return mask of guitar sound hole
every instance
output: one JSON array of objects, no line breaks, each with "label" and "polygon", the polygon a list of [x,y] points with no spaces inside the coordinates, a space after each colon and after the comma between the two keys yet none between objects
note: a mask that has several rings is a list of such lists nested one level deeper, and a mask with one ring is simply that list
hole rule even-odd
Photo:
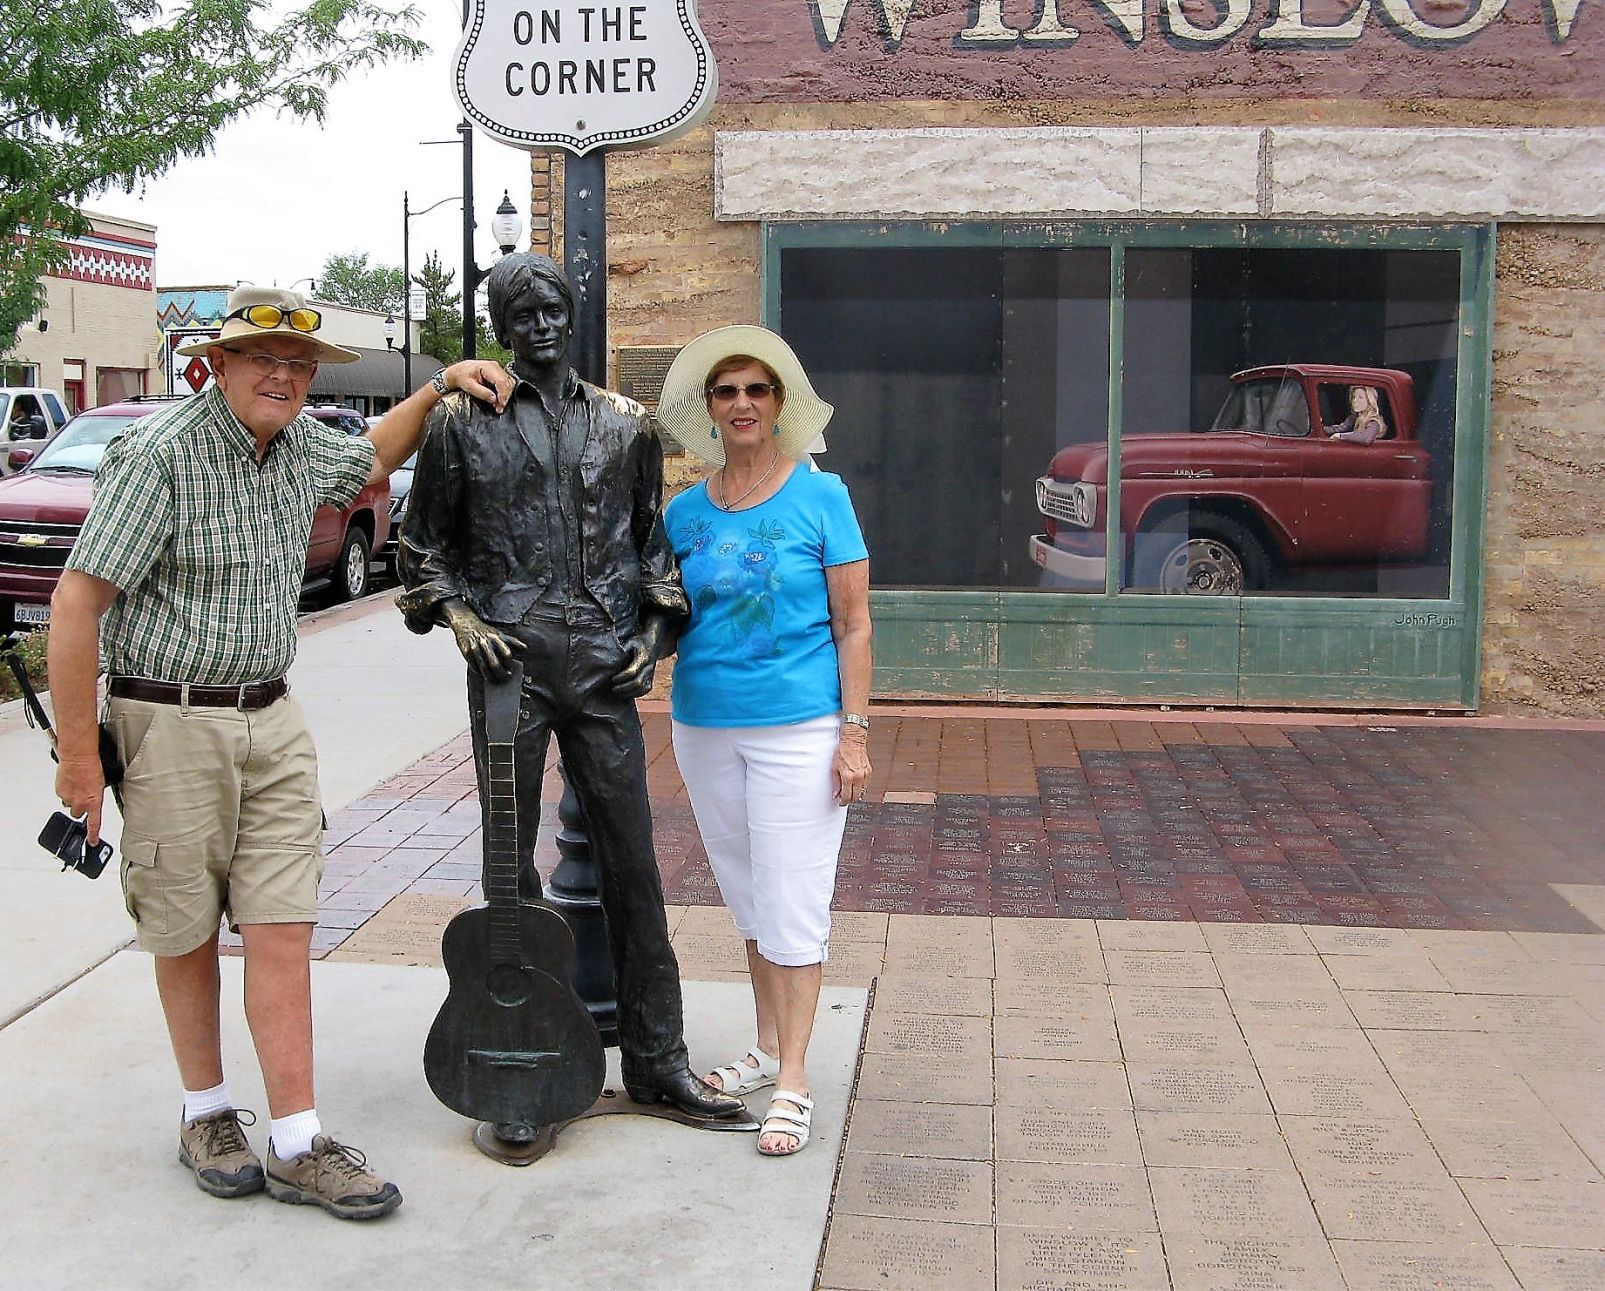
[{"label": "guitar sound hole", "polygon": [[486,982],[487,992],[497,1004],[508,1007],[523,1005],[531,996],[531,984],[528,974],[516,965],[499,965],[491,969]]}]

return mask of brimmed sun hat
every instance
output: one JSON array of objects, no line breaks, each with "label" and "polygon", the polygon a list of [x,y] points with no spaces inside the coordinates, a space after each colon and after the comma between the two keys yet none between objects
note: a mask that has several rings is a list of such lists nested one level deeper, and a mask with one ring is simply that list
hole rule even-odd
[{"label": "brimmed sun hat", "polygon": [[[314,346],[314,358],[319,362],[340,364],[359,361],[361,355],[320,339],[314,334],[321,323],[321,313],[309,306],[304,297],[294,291],[273,287],[240,286],[229,294],[220,333],[216,338],[195,341],[177,348],[174,352],[180,355],[205,355],[210,348],[241,339],[278,335],[290,336]],[[247,318],[243,312],[264,307],[279,311],[280,316],[273,326],[264,326]],[[312,327],[296,327],[295,322],[312,322]],[[304,314],[302,318],[291,318],[298,313]]]},{"label": "brimmed sun hat", "polygon": [[799,360],[785,340],[766,328],[752,325],[731,325],[711,331],[690,342],[676,356],[666,376],[656,416],[661,425],[690,452],[718,467],[725,463],[725,449],[708,412],[705,389],[708,374],[725,359],[739,355],[750,356],[767,365],[779,379],[785,393],[776,424],[776,443],[781,453],[789,457],[825,450],[821,434],[833,414],[833,406],[817,396]]}]

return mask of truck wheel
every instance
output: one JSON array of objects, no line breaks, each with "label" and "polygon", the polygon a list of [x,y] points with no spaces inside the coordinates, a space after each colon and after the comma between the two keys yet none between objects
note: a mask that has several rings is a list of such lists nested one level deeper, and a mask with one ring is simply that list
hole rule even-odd
[{"label": "truck wheel", "polygon": [[370,549],[367,537],[360,529],[354,527],[348,530],[337,561],[331,573],[331,579],[337,600],[354,601],[367,593],[370,583]]},{"label": "truck wheel", "polygon": [[1150,553],[1138,570],[1140,586],[1169,594],[1212,595],[1232,596],[1266,587],[1269,575],[1269,560],[1261,542],[1246,526],[1224,515],[1193,516],[1185,533],[1149,534]]}]

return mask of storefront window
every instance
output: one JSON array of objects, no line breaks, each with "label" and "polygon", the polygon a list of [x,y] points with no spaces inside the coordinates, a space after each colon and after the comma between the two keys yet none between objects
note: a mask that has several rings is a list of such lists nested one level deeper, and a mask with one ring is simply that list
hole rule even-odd
[{"label": "storefront window", "polygon": [[[784,245],[778,257],[781,326],[836,412],[821,465],[848,480],[873,553],[877,588],[1079,591],[1088,593],[1442,598],[1448,596],[1461,252],[1376,245],[1240,246],[1121,245],[1118,232],[1085,246],[1030,246],[978,229],[936,232],[903,245]],[[1111,426],[1111,357],[1120,404]],[[1124,318],[1112,344],[1110,317]]]}]

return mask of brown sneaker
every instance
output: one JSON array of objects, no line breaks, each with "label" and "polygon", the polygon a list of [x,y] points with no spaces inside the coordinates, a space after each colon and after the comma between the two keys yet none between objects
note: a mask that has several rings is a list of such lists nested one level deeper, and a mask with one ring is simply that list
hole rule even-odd
[{"label": "brown sneaker", "polygon": [[241,1117],[249,1118],[243,1123],[254,1124],[256,1118],[251,1112],[226,1109],[181,1125],[179,1161],[194,1172],[197,1185],[210,1195],[222,1198],[234,1198],[261,1191],[264,1186],[264,1172],[260,1160],[252,1150],[241,1127]]},{"label": "brown sneaker", "polygon": [[396,1187],[367,1170],[365,1155],[322,1134],[315,1136],[311,1150],[287,1161],[279,1159],[270,1141],[266,1177],[266,1190],[273,1199],[292,1204],[316,1204],[340,1218],[363,1219],[385,1215],[401,1204],[402,1196]]}]

